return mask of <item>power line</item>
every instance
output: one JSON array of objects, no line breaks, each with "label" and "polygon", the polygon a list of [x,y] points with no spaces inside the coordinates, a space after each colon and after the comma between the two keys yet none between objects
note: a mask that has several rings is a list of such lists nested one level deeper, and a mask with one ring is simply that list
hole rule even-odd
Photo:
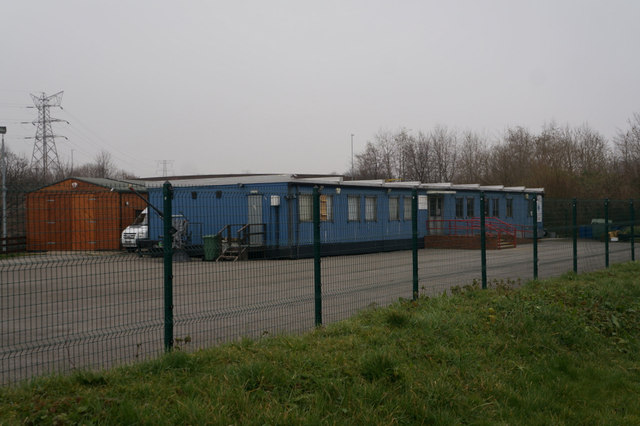
[{"label": "power line", "polygon": [[[110,150],[114,158],[133,167],[139,167],[140,163],[145,163],[150,166],[153,162],[145,158],[140,158],[123,151],[106,140],[93,130],[75,115],[70,112],[68,108],[64,108],[63,112],[69,115],[77,125],[72,125],[71,128],[86,141],[101,149],[107,146]],[[117,153],[112,152],[117,150]]]}]

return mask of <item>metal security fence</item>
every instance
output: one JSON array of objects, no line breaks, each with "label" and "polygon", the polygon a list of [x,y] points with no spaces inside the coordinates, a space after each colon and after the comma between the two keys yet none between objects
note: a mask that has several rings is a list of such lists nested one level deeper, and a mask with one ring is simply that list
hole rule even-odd
[{"label": "metal security fence", "polygon": [[[420,204],[417,189],[385,194],[385,198],[368,195],[343,197],[317,185],[306,192],[277,193],[273,190],[248,191],[240,187],[172,187],[169,183],[142,191],[70,187],[52,189],[34,196],[24,192],[9,195],[20,201],[8,217],[9,238],[22,238],[27,242],[21,252],[0,254],[0,383],[9,384],[40,375],[77,369],[101,369],[154,357],[169,349],[194,350],[245,337],[256,338],[284,333],[301,333],[319,325],[342,320],[369,306],[384,306],[398,300],[450,291],[453,287],[475,284],[486,288],[502,283],[514,285],[533,279],[603,268],[615,262],[634,260],[637,228],[633,201],[544,199],[539,207],[532,199],[529,223],[504,247],[497,236],[513,232],[496,227],[501,218],[485,215],[485,208],[478,209],[478,217],[450,228],[437,227],[438,239],[427,239],[426,203]],[[123,233],[135,234],[136,246],[124,247]],[[126,227],[136,221],[136,215],[143,217],[135,227]]]},{"label": "metal security fence", "polygon": [[635,200],[584,200],[570,199],[568,200],[545,200],[545,224],[546,238],[540,241],[542,247],[549,242],[553,243],[553,250],[545,250],[540,259],[541,270],[554,274],[558,271],[567,270],[577,272],[586,272],[607,267],[611,264],[635,260],[635,247],[638,230],[635,215]]}]

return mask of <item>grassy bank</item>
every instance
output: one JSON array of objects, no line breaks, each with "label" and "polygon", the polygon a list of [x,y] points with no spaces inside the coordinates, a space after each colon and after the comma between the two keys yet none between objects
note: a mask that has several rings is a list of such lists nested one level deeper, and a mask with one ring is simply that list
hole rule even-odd
[{"label": "grassy bank", "polygon": [[24,386],[0,389],[0,423],[147,423],[151,424],[316,423],[389,423],[640,424],[640,264],[633,263],[586,275],[567,275],[558,280],[530,283],[517,291],[501,285],[491,290],[461,289],[452,295],[399,303],[387,309],[369,309],[353,319],[298,337],[281,337],[242,342],[192,354],[177,351],[158,360],[107,372],[79,372],[67,377],[40,379]]}]

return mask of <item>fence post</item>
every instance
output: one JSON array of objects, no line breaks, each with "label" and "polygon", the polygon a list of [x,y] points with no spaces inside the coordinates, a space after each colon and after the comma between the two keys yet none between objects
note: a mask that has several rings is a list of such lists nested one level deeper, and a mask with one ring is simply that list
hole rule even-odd
[{"label": "fence post", "polygon": [[634,230],[635,215],[634,210],[633,199],[631,199],[629,204],[630,204],[630,231],[631,253],[631,260],[635,262],[635,251]]},{"label": "fence post", "polygon": [[413,275],[413,300],[417,300],[419,295],[419,286],[418,263],[418,210],[417,206],[418,202],[417,189],[413,188],[412,193],[412,253]]},{"label": "fence post", "polygon": [[170,351],[173,346],[173,265],[173,236],[172,213],[172,208],[173,188],[168,181],[163,184],[163,222],[164,228],[163,233],[164,273],[164,345],[166,351]]},{"label": "fence post", "polygon": [[577,219],[577,200],[575,197],[572,202],[572,221],[573,257],[573,272],[576,273],[578,272],[578,268],[577,245],[578,230]]},{"label": "fence post", "polygon": [[317,185],[313,187],[313,201],[312,206],[313,212],[313,239],[314,261],[314,285],[315,307],[315,325],[318,326],[322,325],[322,307],[321,284],[321,255],[320,232],[320,197],[318,185]]},{"label": "fence post", "polygon": [[483,190],[480,194],[480,231],[481,253],[481,262],[482,284],[482,288],[485,289],[487,288],[487,276],[486,253],[486,239],[485,216],[485,194]]},{"label": "fence post", "polygon": [[537,196],[534,192],[533,197],[532,210],[533,232],[533,279],[536,280],[538,279],[538,234],[537,215]]},{"label": "fence post", "polygon": [[605,225],[604,231],[605,241],[605,267],[608,268],[609,266],[609,239],[610,241],[609,234],[609,199],[605,199],[604,203]]}]

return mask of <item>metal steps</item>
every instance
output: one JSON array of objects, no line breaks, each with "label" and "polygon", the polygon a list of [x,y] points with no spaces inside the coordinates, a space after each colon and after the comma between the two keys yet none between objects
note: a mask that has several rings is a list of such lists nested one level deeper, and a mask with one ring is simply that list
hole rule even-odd
[{"label": "metal steps", "polygon": [[506,239],[503,237],[499,237],[498,242],[498,249],[515,248],[514,240],[510,239]]},{"label": "metal steps", "polygon": [[246,261],[246,251],[248,246],[241,244],[235,240],[230,242],[223,240],[222,243],[223,248],[222,252],[215,261],[230,261],[235,262],[241,259]]}]

